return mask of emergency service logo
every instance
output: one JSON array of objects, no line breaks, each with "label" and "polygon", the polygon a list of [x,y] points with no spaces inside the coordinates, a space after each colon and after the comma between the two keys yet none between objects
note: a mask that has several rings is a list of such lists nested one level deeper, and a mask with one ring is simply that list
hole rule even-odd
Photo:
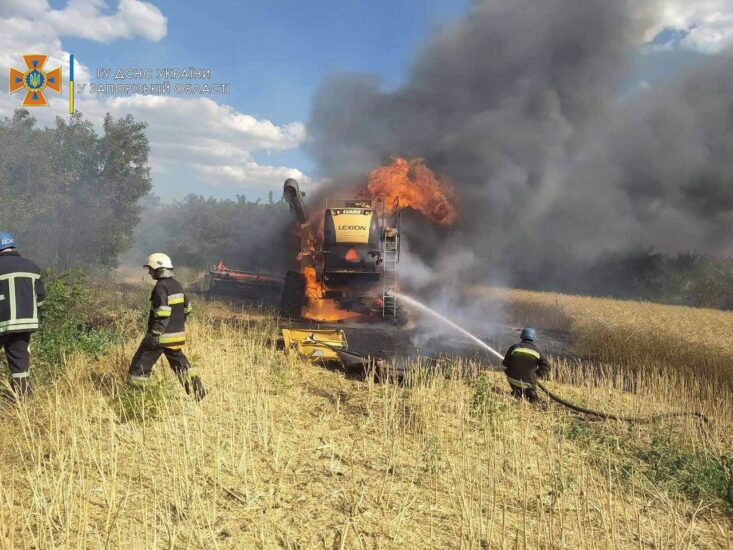
[{"label": "emergency service logo", "polygon": [[23,71],[10,67],[9,76],[9,90],[12,95],[22,89],[27,90],[22,102],[22,106],[47,106],[48,104],[43,90],[49,89],[60,94],[62,90],[62,78],[60,66],[48,72],[44,72],[44,66],[49,56],[40,54],[23,55],[27,70]]}]

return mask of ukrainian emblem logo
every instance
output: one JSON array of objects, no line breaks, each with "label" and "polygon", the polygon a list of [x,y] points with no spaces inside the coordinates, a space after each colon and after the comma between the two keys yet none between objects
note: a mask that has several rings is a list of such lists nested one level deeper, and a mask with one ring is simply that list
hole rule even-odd
[{"label": "ukrainian emblem logo", "polygon": [[15,93],[22,89],[26,89],[26,94],[22,102],[22,106],[46,106],[48,103],[44,94],[44,90],[49,89],[57,93],[61,93],[61,68],[59,67],[49,72],[45,72],[43,68],[48,58],[48,55],[35,54],[23,55],[27,69],[23,71],[11,68],[9,74],[9,90],[11,94]]}]

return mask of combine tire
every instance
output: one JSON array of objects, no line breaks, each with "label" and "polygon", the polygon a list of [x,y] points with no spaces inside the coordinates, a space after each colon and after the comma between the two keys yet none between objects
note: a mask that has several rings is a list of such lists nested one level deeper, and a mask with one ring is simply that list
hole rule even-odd
[{"label": "combine tire", "polygon": [[287,318],[300,318],[306,289],[306,282],[305,277],[302,273],[293,271],[288,271],[286,275],[282,291],[280,305],[280,316]]}]

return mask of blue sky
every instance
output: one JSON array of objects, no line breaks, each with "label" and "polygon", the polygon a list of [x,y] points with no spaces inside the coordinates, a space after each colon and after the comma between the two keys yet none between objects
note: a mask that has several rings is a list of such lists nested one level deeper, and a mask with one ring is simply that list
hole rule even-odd
[{"label": "blue sky", "polygon": [[[279,125],[308,119],[312,96],[325,76],[331,72],[356,71],[380,75],[386,87],[397,86],[404,76],[414,52],[437,27],[462,16],[471,0],[424,0],[349,2],[333,0],[299,3],[274,0],[208,2],[205,9],[198,2],[165,1],[153,2],[167,18],[167,35],[155,43],[136,36],[108,44],[72,37],[63,39],[64,49],[74,54],[93,71],[98,67],[135,67],[194,66],[212,68],[212,80],[230,83],[230,94],[218,98],[240,111],[267,119]],[[298,148],[277,152],[254,152],[253,156],[257,162],[295,166],[309,175],[315,169],[310,158]],[[166,198],[180,195],[181,189],[160,181],[156,191]],[[203,191],[224,197],[244,191],[230,186]],[[66,2],[51,3],[61,9]],[[189,190],[198,191],[194,183]]]},{"label": "blue sky", "polygon": [[335,71],[363,71],[381,75],[387,84],[398,84],[413,52],[428,36],[435,26],[459,17],[465,12],[467,0],[406,0],[399,2],[384,0],[352,3],[334,0],[297,3],[280,0],[234,1],[209,1],[204,9],[198,2],[166,1],[154,2],[168,19],[168,32],[164,39],[154,43],[135,36],[112,44],[104,45],[77,38],[64,39],[65,48],[75,53],[90,66],[121,66],[139,64],[144,66],[189,65],[211,67],[214,75],[231,83],[232,92],[227,98],[232,104],[280,123],[303,118],[308,112],[312,93],[327,73]]},{"label": "blue sky", "polygon": [[[350,2],[327,0],[298,2],[279,0],[187,2],[168,0],[5,0],[0,3],[0,74],[7,79],[8,67],[20,65],[20,53],[49,53],[49,67],[61,65],[67,75],[69,53],[77,58],[77,82],[91,82],[97,68],[211,67],[213,82],[229,82],[229,95],[175,98],[91,96],[77,93],[77,108],[99,126],[106,111],[118,117],[128,113],[148,122],[155,192],[168,201],[192,192],[223,197],[243,193],[254,198],[276,190],[284,177],[298,177],[309,183],[322,176],[302,149],[312,98],[325,76],[339,72],[362,72],[380,76],[386,89],[401,84],[416,51],[437,29],[464,16],[474,0],[381,0]],[[640,40],[639,63],[629,90],[664,78],[733,42],[733,8],[728,0],[665,0],[654,24]],[[68,90],[60,97],[50,97],[51,107],[34,110],[40,124],[52,124],[54,115],[65,115]],[[6,95],[0,97],[0,115],[8,115],[20,105],[17,97]],[[653,40],[653,47],[640,46]]]}]

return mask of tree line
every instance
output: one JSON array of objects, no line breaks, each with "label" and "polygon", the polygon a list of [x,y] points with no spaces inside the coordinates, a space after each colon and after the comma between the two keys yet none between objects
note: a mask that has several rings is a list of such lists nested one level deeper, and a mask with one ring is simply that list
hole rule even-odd
[{"label": "tree line", "polygon": [[233,199],[219,199],[192,194],[171,203],[161,203],[157,197],[151,196],[146,203],[141,222],[135,232],[139,259],[145,251],[163,249],[174,258],[178,264],[199,269],[205,268],[223,260],[229,267],[248,271],[284,274],[287,259],[286,234],[290,227],[293,219],[286,202],[281,200],[274,201],[271,193],[268,201],[249,201],[245,195],[239,195]]}]

